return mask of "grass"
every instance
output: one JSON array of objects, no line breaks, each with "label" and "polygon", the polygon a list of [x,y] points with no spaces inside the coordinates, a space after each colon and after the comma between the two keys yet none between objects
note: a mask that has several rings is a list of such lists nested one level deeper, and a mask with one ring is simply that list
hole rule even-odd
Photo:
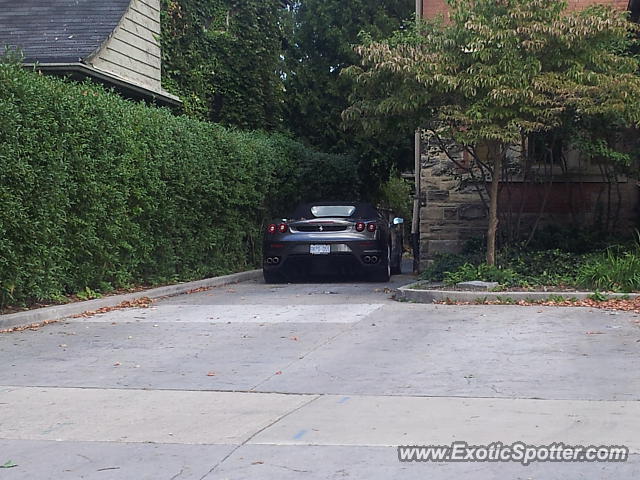
[{"label": "grass", "polygon": [[422,273],[422,279],[429,281],[443,281],[445,285],[452,286],[460,282],[476,280],[499,283],[501,288],[509,287],[526,288],[545,287],[553,286],[563,288],[588,289],[598,292],[619,292],[626,293],[640,291],[640,236],[637,232],[635,240],[624,245],[614,245],[606,246],[595,252],[579,253],[557,249],[539,250],[527,249],[517,246],[504,248],[498,252],[496,266],[487,265],[481,256],[481,249],[475,248],[461,254],[446,254],[436,257],[431,265]]}]

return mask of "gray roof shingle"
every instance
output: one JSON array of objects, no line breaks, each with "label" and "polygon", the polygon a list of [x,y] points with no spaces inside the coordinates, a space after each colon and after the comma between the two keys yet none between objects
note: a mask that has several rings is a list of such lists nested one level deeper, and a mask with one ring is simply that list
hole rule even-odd
[{"label": "gray roof shingle", "polygon": [[35,62],[46,63],[72,63],[81,61],[95,52],[114,31],[129,5],[130,0],[0,0],[0,54],[4,51],[5,46],[21,49],[27,63]]}]

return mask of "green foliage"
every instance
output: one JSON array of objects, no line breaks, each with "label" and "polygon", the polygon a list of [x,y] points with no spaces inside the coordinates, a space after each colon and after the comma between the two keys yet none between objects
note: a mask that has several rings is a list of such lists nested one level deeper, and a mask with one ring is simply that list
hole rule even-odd
[{"label": "green foliage", "polygon": [[589,295],[588,299],[598,302],[602,302],[607,301],[608,297],[604,294],[602,292],[596,291],[593,294]]},{"label": "green foliage", "polygon": [[[353,99],[353,106],[349,114],[372,117],[411,117],[415,124],[437,125],[446,130],[445,138],[453,138],[465,146],[490,143],[519,144],[522,135],[546,131],[577,119],[612,118],[634,124],[640,120],[640,84],[638,59],[625,53],[636,43],[630,33],[638,29],[623,14],[610,7],[595,7],[579,12],[566,12],[566,2],[559,0],[513,0],[506,2],[491,0],[476,0],[471,7],[467,0],[449,0],[452,21],[427,20],[410,31],[402,31],[389,40],[369,43],[357,49],[362,56],[363,68],[352,67],[348,73],[356,79],[361,89]],[[396,89],[387,88],[385,97],[373,96],[381,90],[380,84],[395,85]]]},{"label": "green foliage", "polygon": [[567,301],[567,299],[562,295],[551,295],[547,297],[546,301],[551,302],[558,303],[562,303]]},{"label": "green foliage", "polygon": [[352,89],[352,83],[340,74],[345,68],[358,63],[358,57],[353,48],[362,32],[375,39],[385,38],[412,16],[415,10],[415,2],[411,0],[351,0],[347,2],[340,0],[300,0],[293,2],[290,34],[291,38],[284,53],[286,61],[285,92],[284,110],[287,127],[299,138],[323,151],[352,155],[359,159],[364,186],[363,195],[374,198],[381,182],[388,177],[392,168],[406,169],[412,161],[412,136],[416,125],[408,127],[389,124],[389,128],[374,137],[355,129],[345,130],[342,124],[342,113],[349,103],[348,98]]},{"label": "green foliage", "polygon": [[217,125],[172,115],[169,111],[130,102],[95,85],[71,83],[29,72],[14,64],[0,64],[0,220],[0,301],[4,304],[50,299],[60,295],[125,287],[142,283],[159,283],[193,279],[241,270],[258,263],[264,218],[287,211],[300,199],[353,197],[358,188],[357,163],[346,157],[318,153],[285,136],[229,130]]},{"label": "green foliage", "polygon": [[407,181],[400,177],[393,171],[392,174],[387,182],[383,183],[380,190],[380,198],[379,203],[382,207],[387,208],[393,211],[395,215],[399,216],[405,219],[405,224],[410,224],[413,212],[412,191],[411,185]]},{"label": "green foliage", "polygon": [[502,249],[498,255],[498,264],[514,271],[518,276],[517,284],[521,286],[532,285],[554,285],[559,286],[575,284],[575,266],[581,259],[578,255],[557,249],[547,250],[532,250],[515,247]]},{"label": "green foliage", "polygon": [[279,0],[162,0],[162,11],[163,83],[166,88],[181,96],[188,114],[228,125],[251,129],[275,130],[281,128],[282,116],[283,86],[280,74],[283,37],[281,18],[284,13]]},{"label": "green foliage", "polygon": [[[519,247],[507,247],[498,252],[498,267],[486,265],[477,251],[457,255],[445,254],[437,256],[432,263],[422,274],[423,279],[433,281],[442,281],[449,286],[464,281],[480,280],[497,282],[504,286],[521,287],[551,286],[581,288],[603,291],[626,292],[640,291],[640,243],[638,239],[632,244],[611,246],[601,251],[589,253],[576,253],[558,249],[546,250],[536,250]],[[558,245],[566,244],[559,236],[554,236],[558,241]]]},{"label": "green foliage", "polygon": [[361,66],[348,68],[345,73],[357,86],[344,117],[371,131],[384,131],[388,124],[421,126],[435,147],[449,155],[447,141],[464,147],[471,158],[461,177],[470,177],[482,197],[488,192],[487,263],[495,263],[499,183],[516,146],[525,145],[527,136],[559,130],[590,158],[620,167],[628,166],[630,156],[620,152],[620,143],[606,130],[632,127],[640,124],[640,58],[629,53],[637,44],[638,26],[628,21],[627,14],[610,7],[598,6],[579,11],[567,11],[567,2],[560,0],[473,0],[448,0],[450,10],[449,21],[429,19],[384,41],[368,40],[356,50],[362,57]]},{"label": "green foliage", "polygon": [[576,282],[578,285],[605,291],[628,292],[636,291],[640,290],[640,250],[621,252],[617,252],[616,249],[608,249],[603,253],[590,256],[580,267],[577,273]]},{"label": "green foliage", "polygon": [[95,291],[88,287],[85,287],[85,289],[81,291],[76,294],[77,298],[81,300],[88,300],[100,298],[102,297],[102,294],[96,291]]},{"label": "green foliage", "polygon": [[[440,282],[444,281],[445,275],[447,273],[456,271],[462,266],[474,260],[469,255],[459,254],[441,254],[436,256],[430,265],[422,272],[421,277],[422,279],[433,282]],[[478,263],[482,260],[478,258],[474,263]]]},{"label": "green foliage", "polygon": [[508,268],[502,268],[484,263],[478,265],[474,265],[469,263],[465,263],[456,270],[452,272],[445,273],[444,278],[445,285],[453,286],[461,282],[480,280],[490,282],[497,282],[501,285],[510,286],[518,285],[518,274],[514,271]]},{"label": "green foliage", "polygon": [[557,250],[570,253],[583,254],[605,249],[609,245],[617,239],[611,237],[601,230],[592,228],[588,229],[584,228],[566,227],[561,225],[548,225],[538,231],[532,242],[528,246],[530,251]]}]

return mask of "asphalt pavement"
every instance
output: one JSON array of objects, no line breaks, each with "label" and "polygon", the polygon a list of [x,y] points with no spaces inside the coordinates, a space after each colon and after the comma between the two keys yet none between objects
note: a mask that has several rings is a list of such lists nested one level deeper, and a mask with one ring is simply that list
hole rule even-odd
[{"label": "asphalt pavement", "polygon": [[[401,275],[384,284],[344,281],[271,285],[253,281],[160,300],[145,309],[127,309],[0,336],[0,467],[1,479],[226,479],[230,480],[347,479],[445,479],[495,480],[640,479],[640,325],[635,314],[586,309],[503,306],[454,306],[402,303],[391,300],[391,288],[412,282],[413,276]],[[632,453],[624,463],[536,462],[526,467],[514,462],[398,462],[397,445],[447,445],[456,440],[478,445],[495,442],[540,445],[562,442],[568,445],[626,445]]]}]

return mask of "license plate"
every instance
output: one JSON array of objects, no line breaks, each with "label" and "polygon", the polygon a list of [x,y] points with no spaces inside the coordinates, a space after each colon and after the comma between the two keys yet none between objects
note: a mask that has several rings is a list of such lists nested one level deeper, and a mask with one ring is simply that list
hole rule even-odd
[{"label": "license plate", "polygon": [[330,254],[331,250],[331,246],[327,244],[325,245],[310,245],[310,254],[315,255],[325,255]]}]

